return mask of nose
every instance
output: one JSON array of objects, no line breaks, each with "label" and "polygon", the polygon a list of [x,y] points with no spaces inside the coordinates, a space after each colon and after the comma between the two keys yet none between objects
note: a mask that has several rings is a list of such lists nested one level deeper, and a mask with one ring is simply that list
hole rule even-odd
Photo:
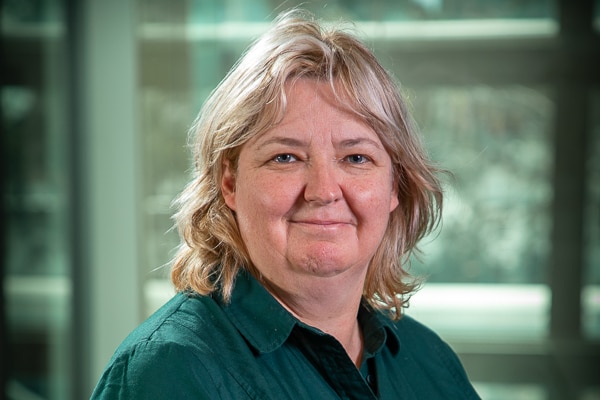
[{"label": "nose", "polygon": [[335,161],[330,161],[316,164],[309,167],[307,173],[306,183],[304,191],[304,197],[307,202],[319,205],[325,205],[339,200],[342,196],[342,191],[338,174],[334,165]]}]

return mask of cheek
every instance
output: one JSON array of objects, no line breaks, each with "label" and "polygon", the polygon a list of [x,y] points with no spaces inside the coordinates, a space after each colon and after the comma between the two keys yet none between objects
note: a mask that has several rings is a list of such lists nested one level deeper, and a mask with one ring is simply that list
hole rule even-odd
[{"label": "cheek", "polygon": [[253,262],[258,263],[266,254],[275,253],[282,253],[286,245],[287,231],[286,218],[295,204],[294,200],[287,186],[273,179],[256,179],[246,181],[244,185],[238,186],[237,219],[240,232]]},{"label": "cheek", "polygon": [[379,215],[380,216],[385,216],[387,215],[396,208],[399,202],[397,196],[392,189],[391,186],[384,181],[371,181],[361,185],[355,185],[351,190],[353,194],[354,203],[356,208],[360,209],[361,213],[371,217]]},{"label": "cheek", "polygon": [[250,177],[244,180],[244,184],[238,188],[238,210],[241,206],[244,209],[239,211],[256,220],[257,224],[265,221],[260,221],[261,218],[269,218],[270,220],[284,216],[293,206],[296,200],[296,194],[291,180],[272,177],[267,175],[266,176]]}]

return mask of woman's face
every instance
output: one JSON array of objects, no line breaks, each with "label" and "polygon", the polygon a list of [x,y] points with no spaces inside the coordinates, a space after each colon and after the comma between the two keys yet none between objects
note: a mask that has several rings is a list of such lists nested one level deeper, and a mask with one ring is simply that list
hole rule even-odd
[{"label": "woman's face", "polygon": [[398,205],[398,197],[393,182],[391,159],[374,131],[353,114],[339,107],[328,84],[303,77],[286,87],[287,110],[281,123],[243,145],[239,158],[237,171],[232,171],[226,163],[222,184],[222,190],[226,203],[235,213],[241,234],[255,268],[272,284],[284,287],[303,277],[331,277],[340,274],[355,274],[363,280],[369,263],[384,235],[390,214]]}]

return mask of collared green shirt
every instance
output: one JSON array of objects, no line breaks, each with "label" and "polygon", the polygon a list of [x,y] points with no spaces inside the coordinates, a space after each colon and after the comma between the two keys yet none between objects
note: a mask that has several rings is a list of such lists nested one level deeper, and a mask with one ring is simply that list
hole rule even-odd
[{"label": "collared green shirt", "polygon": [[92,395],[92,399],[193,399],[197,400],[234,399],[307,399],[316,400],[339,399],[454,399],[479,399],[454,352],[434,333],[408,316],[394,322],[363,304],[358,316],[365,341],[364,364],[358,369],[335,338],[301,322],[286,310],[251,276],[243,273],[238,276],[230,304],[226,304],[216,296],[201,296],[190,294],[178,294],[128,336],[116,351]]}]

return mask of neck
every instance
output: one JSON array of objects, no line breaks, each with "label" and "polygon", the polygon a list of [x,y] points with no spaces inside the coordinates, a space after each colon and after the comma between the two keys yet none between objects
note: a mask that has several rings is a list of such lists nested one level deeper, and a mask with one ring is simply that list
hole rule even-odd
[{"label": "neck", "polygon": [[346,352],[356,365],[360,366],[363,350],[363,341],[362,332],[358,323],[357,317],[363,290],[363,280],[358,280],[359,284],[353,279],[349,285],[339,281],[339,277],[319,278],[313,277],[306,282],[297,279],[293,280],[292,290],[280,287],[276,287],[267,283],[266,287],[279,302],[299,320],[324,332],[336,338],[344,348]]}]

